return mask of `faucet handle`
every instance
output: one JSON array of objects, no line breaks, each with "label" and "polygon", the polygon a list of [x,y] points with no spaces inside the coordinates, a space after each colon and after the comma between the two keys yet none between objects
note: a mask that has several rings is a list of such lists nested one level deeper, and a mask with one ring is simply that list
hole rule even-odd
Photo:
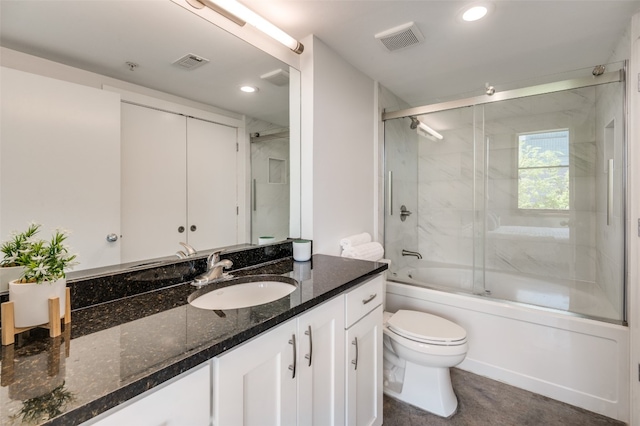
[{"label": "faucet handle", "polygon": [[210,267],[214,264],[220,261],[220,254],[224,252],[225,251],[224,249],[220,249],[213,252],[208,256],[207,261],[207,262]]},{"label": "faucet handle", "polygon": [[193,247],[188,244],[184,242],[180,242],[179,244],[183,246],[185,249],[187,257],[189,257],[193,256],[197,254],[197,252]]}]

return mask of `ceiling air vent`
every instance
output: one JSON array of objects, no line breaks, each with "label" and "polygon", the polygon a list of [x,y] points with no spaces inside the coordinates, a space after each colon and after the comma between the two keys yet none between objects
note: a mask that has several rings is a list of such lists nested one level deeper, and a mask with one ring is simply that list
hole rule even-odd
[{"label": "ceiling air vent", "polygon": [[182,68],[191,70],[206,64],[209,60],[199,56],[192,54],[188,54],[171,63],[174,65],[178,66]]},{"label": "ceiling air vent", "polygon": [[260,78],[269,82],[277,86],[284,86],[289,84],[289,73],[281,69],[278,69],[262,75],[261,74]]},{"label": "ceiling air vent", "polygon": [[375,38],[379,41],[386,50],[390,51],[394,51],[406,48],[418,44],[424,40],[424,37],[417,27],[414,22],[410,22],[379,33],[375,34]]}]

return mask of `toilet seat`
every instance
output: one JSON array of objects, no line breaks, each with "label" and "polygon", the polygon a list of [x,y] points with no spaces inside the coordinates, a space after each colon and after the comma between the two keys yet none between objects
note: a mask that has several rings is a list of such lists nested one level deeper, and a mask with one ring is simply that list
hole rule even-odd
[{"label": "toilet seat", "polygon": [[387,318],[387,326],[388,330],[407,339],[417,342],[443,346],[454,346],[466,344],[466,331],[458,325],[446,319],[433,315],[427,313],[407,310],[400,310]]}]

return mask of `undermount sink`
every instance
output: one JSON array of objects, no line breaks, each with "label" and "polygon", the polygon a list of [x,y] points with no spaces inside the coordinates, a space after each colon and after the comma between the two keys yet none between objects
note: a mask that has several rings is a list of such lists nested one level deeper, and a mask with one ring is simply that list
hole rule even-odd
[{"label": "undermount sink", "polygon": [[295,279],[277,275],[256,275],[236,278],[209,285],[189,295],[188,302],[195,307],[210,310],[222,310],[243,308],[255,306],[275,301],[284,297],[296,290],[298,283]]}]

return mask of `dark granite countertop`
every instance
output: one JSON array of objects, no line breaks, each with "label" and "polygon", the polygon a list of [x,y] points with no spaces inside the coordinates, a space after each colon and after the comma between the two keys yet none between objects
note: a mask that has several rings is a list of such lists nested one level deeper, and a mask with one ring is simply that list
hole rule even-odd
[{"label": "dark granite countertop", "polygon": [[[196,308],[187,303],[187,297],[197,289],[188,283],[164,283],[165,287],[79,309],[73,310],[71,327],[65,329],[62,336],[49,339],[47,330],[37,329],[19,335],[15,345],[2,346],[0,400],[0,425],[25,424],[79,424],[222,353],[387,269],[387,264],[315,254],[310,262],[296,263],[289,257],[235,273],[236,276],[252,274],[279,274],[297,279],[301,285],[288,296],[273,302],[253,307],[213,312]],[[140,271],[140,282],[155,274],[151,271]],[[72,300],[79,291],[77,287],[72,289]]]}]

